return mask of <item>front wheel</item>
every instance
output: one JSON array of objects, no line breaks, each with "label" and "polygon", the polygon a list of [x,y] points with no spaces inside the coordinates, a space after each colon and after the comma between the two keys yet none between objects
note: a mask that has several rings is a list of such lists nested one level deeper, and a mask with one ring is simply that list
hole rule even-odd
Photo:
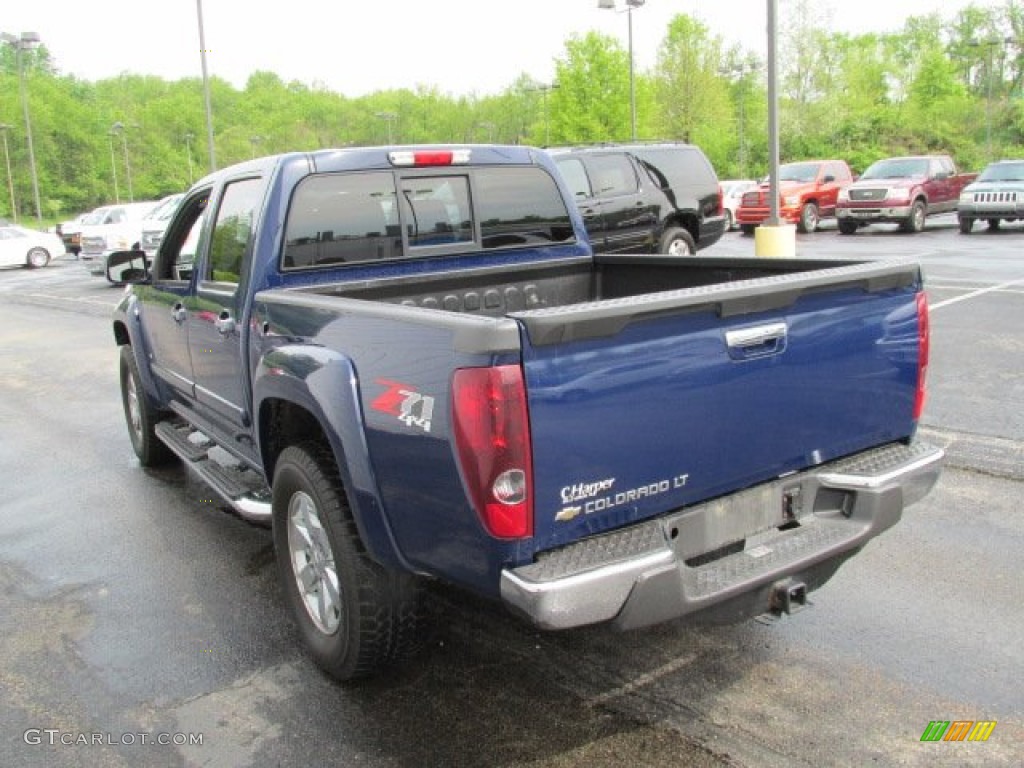
[{"label": "front wheel", "polygon": [[858,229],[858,225],[856,222],[844,219],[840,219],[838,222],[838,228],[840,233],[844,235],[852,235],[856,233]]},{"label": "front wheel", "polygon": [[819,221],[819,213],[817,205],[812,202],[808,202],[802,207],[798,227],[798,232],[807,234],[816,231]]},{"label": "front wheel", "polygon": [[173,453],[156,435],[155,428],[160,419],[159,413],[153,406],[147,397],[141,383],[141,379],[132,346],[127,344],[120,347],[120,381],[123,406],[129,434],[133,449],[143,467],[154,467],[166,464],[173,458]]},{"label": "front wheel", "polygon": [[273,535],[279,570],[286,596],[306,645],[317,664],[334,679],[344,681],[365,677],[412,653],[421,643],[420,589],[415,577],[388,569],[373,561],[362,546],[331,452],[316,442],[287,447],[277,459],[273,481]]},{"label": "front wheel", "polygon": [[1001,221],[999,218],[992,218],[987,220],[987,226],[990,231],[996,231],[1000,229]]},{"label": "front wheel", "polygon": [[925,203],[921,200],[916,200],[912,205],[909,217],[901,226],[903,231],[911,233],[921,233],[924,229],[927,212]]},{"label": "front wheel", "polygon": [[732,231],[735,227],[735,223],[733,214],[731,210],[725,208],[724,212],[725,222],[725,231]]},{"label": "front wheel", "polygon": [[960,217],[958,220],[959,232],[962,234],[970,234],[972,230],[973,224],[973,219],[965,217]]},{"label": "front wheel", "polygon": [[33,247],[28,252],[26,258],[26,266],[31,269],[46,267],[50,260],[50,255],[48,251],[40,247]]},{"label": "front wheel", "polygon": [[687,230],[676,227],[672,227],[667,230],[663,236],[660,244],[659,253],[675,256],[689,256],[696,254],[696,247],[693,238]]}]

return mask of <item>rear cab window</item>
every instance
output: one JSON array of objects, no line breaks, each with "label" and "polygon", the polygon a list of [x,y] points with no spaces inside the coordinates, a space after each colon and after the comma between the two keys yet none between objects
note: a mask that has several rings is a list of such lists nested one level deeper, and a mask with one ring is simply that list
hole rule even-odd
[{"label": "rear cab window", "polygon": [[438,256],[516,246],[572,242],[575,236],[569,213],[555,181],[544,169],[531,166],[489,166],[441,171],[433,169],[400,172],[389,170],[315,174],[302,181],[294,192],[288,213],[281,267],[285,271]]}]

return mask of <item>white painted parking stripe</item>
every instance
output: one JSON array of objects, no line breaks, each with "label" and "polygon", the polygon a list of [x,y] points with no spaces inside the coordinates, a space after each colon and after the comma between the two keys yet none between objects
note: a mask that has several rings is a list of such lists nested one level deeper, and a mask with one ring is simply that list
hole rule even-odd
[{"label": "white painted parking stripe", "polygon": [[1001,284],[978,290],[940,302],[929,305],[929,310],[932,311],[954,304],[981,296],[990,293],[1003,290],[1010,287],[1024,284],[1024,277],[1013,281],[1009,281]]}]

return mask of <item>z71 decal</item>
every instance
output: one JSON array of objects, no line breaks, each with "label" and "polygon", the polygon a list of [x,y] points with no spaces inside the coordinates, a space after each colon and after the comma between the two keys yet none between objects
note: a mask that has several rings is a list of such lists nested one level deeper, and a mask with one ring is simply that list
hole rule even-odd
[{"label": "z71 decal", "polygon": [[422,395],[409,385],[385,379],[378,379],[375,383],[386,388],[385,391],[372,401],[371,408],[376,411],[396,417],[398,421],[409,427],[415,427],[429,433],[431,428],[432,414],[434,406],[434,397]]}]

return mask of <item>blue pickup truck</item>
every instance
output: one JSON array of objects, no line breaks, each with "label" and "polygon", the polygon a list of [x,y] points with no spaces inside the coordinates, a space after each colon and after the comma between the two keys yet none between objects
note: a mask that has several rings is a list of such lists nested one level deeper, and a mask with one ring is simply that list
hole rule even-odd
[{"label": "blue pickup truck", "polygon": [[311,656],[339,681],[366,676],[414,651],[423,634],[422,585],[430,578],[496,599],[540,628],[564,629],[605,622],[622,630],[674,619],[713,623],[794,611],[866,542],[898,521],[904,508],[927,494],[939,475],[943,452],[913,439],[924,401],[929,326],[920,270],[914,263],[594,255],[580,217],[549,154],[520,146],[428,146],[327,150],[258,159],[220,171],[198,182],[180,203],[151,266],[141,251],[121,251],[108,261],[108,278],[130,286],[113,317],[124,409],[132,445],[143,467],[180,459],[245,519],[271,525],[285,593]]}]

